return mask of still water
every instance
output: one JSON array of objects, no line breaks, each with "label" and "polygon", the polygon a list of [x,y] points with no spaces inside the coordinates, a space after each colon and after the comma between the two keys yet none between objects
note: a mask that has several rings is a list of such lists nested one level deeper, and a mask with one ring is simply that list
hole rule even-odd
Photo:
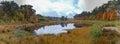
[{"label": "still water", "polygon": [[53,34],[57,35],[55,34],[66,33],[68,31],[66,30],[74,29],[75,28],[74,23],[70,23],[68,24],[60,24],[47,26],[40,27],[39,29],[35,30],[34,29],[35,34],[39,35],[44,34]]}]

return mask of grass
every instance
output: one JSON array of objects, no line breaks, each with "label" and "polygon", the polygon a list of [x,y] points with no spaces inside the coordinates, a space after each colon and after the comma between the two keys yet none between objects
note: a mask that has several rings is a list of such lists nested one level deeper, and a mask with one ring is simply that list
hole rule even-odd
[{"label": "grass", "polygon": [[[86,20],[84,21],[76,21],[74,22],[79,24],[79,23],[83,24],[81,23],[88,24],[92,24],[89,26],[84,26],[80,28],[77,28],[72,30],[68,30],[68,33],[63,33],[58,35],[54,35],[50,34],[52,35],[47,34],[43,35],[34,35],[29,32],[23,31],[15,31],[7,32],[3,33],[3,37],[1,34],[0,37],[0,44],[3,44],[1,43],[6,44],[108,44],[106,43],[111,44],[117,40],[117,38],[118,38],[120,37],[112,36],[114,37],[110,36],[102,36],[103,33],[101,32],[101,28],[105,26],[112,26],[119,27],[120,25],[119,21],[92,21],[88,20],[88,21]],[[51,22],[49,23],[41,23],[44,24],[54,24]],[[71,22],[73,22],[72,20]]]},{"label": "grass", "polygon": [[20,37],[33,35],[32,33],[22,30],[16,30],[18,31],[13,31],[12,34],[16,37]]},{"label": "grass", "polygon": [[5,36],[1,37],[2,38],[0,43],[11,44],[90,44],[89,37],[88,36],[89,32],[88,34],[89,30],[89,27],[82,27],[84,28],[80,28],[73,30],[69,30],[69,33],[64,33],[57,35],[33,35],[28,32],[22,31],[18,31],[10,32],[8,36],[8,34],[5,35],[7,35],[4,39],[4,37]]}]

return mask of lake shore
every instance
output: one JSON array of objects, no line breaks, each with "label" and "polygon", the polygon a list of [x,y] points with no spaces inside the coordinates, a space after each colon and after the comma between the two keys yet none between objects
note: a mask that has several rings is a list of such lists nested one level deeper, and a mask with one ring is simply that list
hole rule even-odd
[{"label": "lake shore", "polygon": [[0,27],[0,31],[5,31],[10,30],[8,31],[16,30],[17,27],[22,26],[31,26],[40,25],[38,26],[50,25],[54,24],[56,21],[52,21],[48,22],[44,22],[38,23],[34,23],[22,24],[1,24]]},{"label": "lake shore", "polygon": [[[44,22],[37,23],[33,23],[21,24],[0,24],[0,31],[7,30],[15,30],[17,27],[22,26],[33,26],[37,25],[41,26],[48,25],[52,25],[58,22],[59,21],[47,21],[49,22],[46,21]],[[69,20],[65,21],[61,21],[64,23],[78,23],[78,21],[80,22],[80,20],[76,20],[75,21],[73,20]]]}]

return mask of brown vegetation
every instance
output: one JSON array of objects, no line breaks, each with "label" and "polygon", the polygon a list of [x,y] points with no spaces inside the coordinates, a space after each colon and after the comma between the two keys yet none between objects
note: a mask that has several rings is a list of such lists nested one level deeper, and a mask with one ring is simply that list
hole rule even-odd
[{"label": "brown vegetation", "polygon": [[1,42],[0,43],[3,43],[8,44],[6,43],[11,44],[90,44],[89,35],[88,37],[89,31],[89,27],[84,27],[80,29],[79,28],[77,29],[71,30],[70,29],[68,33],[63,33],[59,35],[41,35],[29,36],[25,36],[21,38],[16,37],[12,36],[14,37],[9,37],[8,39],[4,40],[0,40]]},{"label": "brown vegetation", "polygon": [[107,20],[111,21],[116,20],[118,19],[117,14],[115,10],[116,9],[112,9],[112,7],[109,12],[104,12],[103,16],[103,20]]}]

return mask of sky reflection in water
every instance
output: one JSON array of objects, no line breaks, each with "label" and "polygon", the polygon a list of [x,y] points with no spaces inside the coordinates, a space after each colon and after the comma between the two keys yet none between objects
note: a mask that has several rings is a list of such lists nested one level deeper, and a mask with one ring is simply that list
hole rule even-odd
[{"label": "sky reflection in water", "polygon": [[37,35],[46,34],[55,34],[66,33],[67,31],[67,29],[74,29],[75,27],[73,23],[69,23],[71,24],[61,24],[63,25],[60,24],[56,25],[46,26],[42,27],[37,30],[34,30],[34,31]]}]

